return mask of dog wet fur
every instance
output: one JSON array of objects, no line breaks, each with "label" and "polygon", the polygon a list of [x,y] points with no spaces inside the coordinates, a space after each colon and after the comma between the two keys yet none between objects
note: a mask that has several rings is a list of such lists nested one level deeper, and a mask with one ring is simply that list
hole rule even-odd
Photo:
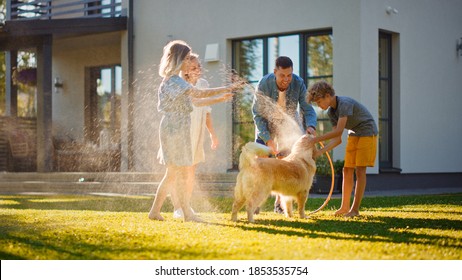
[{"label": "dog wet fur", "polygon": [[305,206],[313,181],[316,170],[316,165],[314,159],[312,158],[314,145],[311,141],[312,136],[308,135],[303,135],[294,144],[289,155],[283,159],[269,158],[271,152],[269,148],[263,145],[253,142],[247,143],[242,150],[239,161],[239,172],[237,177],[234,195],[234,202],[232,208],[232,221],[237,221],[238,212],[245,204],[246,208],[248,221],[254,223],[254,212],[268,197],[272,193],[281,195],[281,205],[284,211],[286,217],[293,217],[293,200],[296,201],[300,218],[306,218],[305,210]]}]

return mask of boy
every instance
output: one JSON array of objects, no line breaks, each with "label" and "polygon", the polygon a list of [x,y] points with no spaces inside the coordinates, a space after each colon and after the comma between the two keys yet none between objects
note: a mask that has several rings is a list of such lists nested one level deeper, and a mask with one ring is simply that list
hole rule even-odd
[{"label": "boy", "polygon": [[[332,140],[323,148],[314,153],[315,157],[331,150],[342,142],[341,137],[345,128],[349,130],[346,148],[345,161],[343,172],[342,201],[340,208],[334,214],[348,217],[359,216],[359,209],[366,185],[366,167],[374,167],[377,147],[377,136],[378,132],[376,124],[370,112],[361,104],[350,97],[336,96],[333,87],[325,81],[320,81],[312,85],[308,90],[309,94],[308,97],[311,102],[315,102],[320,108],[324,110],[328,109],[328,114],[333,125],[332,131],[316,137],[312,141],[315,143],[330,139]],[[356,184],[353,204],[350,209],[350,199],[354,181],[354,174],[356,168]]]}]

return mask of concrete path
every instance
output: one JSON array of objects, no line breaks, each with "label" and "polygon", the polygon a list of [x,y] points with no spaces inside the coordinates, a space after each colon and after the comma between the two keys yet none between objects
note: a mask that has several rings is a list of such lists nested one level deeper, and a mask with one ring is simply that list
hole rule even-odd
[{"label": "concrete path", "polygon": [[[154,196],[156,190],[162,174],[138,173],[13,173],[2,172],[0,176],[0,194],[70,194],[111,195],[120,196],[133,195]],[[462,193],[462,173],[450,173],[448,174],[402,174],[368,175],[365,196],[389,196],[447,194],[456,193]],[[222,174],[198,175],[198,183],[195,189],[195,195],[232,197],[236,178],[237,172]],[[309,197],[327,197],[327,191],[320,193],[311,193]],[[335,191],[332,197],[341,197],[340,191]]]}]

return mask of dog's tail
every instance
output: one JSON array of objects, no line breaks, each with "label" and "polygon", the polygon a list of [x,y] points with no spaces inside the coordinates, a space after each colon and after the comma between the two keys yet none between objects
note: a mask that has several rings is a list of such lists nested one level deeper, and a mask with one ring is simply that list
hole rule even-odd
[{"label": "dog's tail", "polygon": [[271,149],[268,147],[264,145],[254,142],[248,142],[242,149],[239,161],[239,169],[241,170],[252,165],[257,157],[269,157],[271,154]]}]

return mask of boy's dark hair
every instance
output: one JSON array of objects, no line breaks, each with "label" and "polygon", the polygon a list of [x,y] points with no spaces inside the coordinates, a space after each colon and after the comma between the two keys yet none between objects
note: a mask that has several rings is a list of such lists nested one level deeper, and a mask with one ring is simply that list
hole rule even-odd
[{"label": "boy's dark hair", "polygon": [[289,68],[293,68],[293,64],[292,60],[288,57],[284,56],[281,56],[277,58],[275,62],[275,67],[278,68],[280,67],[284,69]]},{"label": "boy's dark hair", "polygon": [[325,81],[318,81],[309,87],[308,92],[308,100],[309,102],[313,101],[315,102],[319,99],[324,98],[326,95],[335,96],[335,91],[333,87],[328,83]]}]

